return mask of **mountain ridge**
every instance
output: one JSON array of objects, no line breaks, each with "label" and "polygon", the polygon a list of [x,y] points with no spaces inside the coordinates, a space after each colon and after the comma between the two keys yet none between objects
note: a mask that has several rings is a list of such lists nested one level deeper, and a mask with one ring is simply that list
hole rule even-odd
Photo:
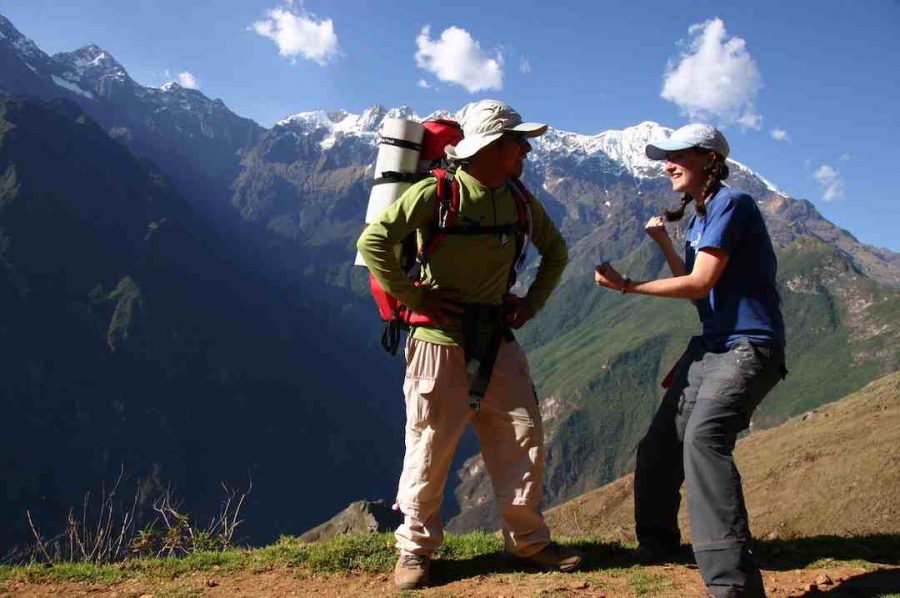
[{"label": "mountain ridge", "polygon": [[[188,114],[196,119],[186,137],[222,138],[229,141],[231,158],[241,156],[261,135],[296,134],[319,137],[319,147],[325,151],[333,149],[339,138],[357,139],[373,147],[377,144],[377,129],[385,117],[420,118],[410,107],[389,108],[376,104],[358,114],[341,110],[300,112],[282,119],[269,129],[231,112],[220,99],[212,100],[200,91],[187,89],[171,81],[160,88],[144,87],[132,80],[125,69],[109,52],[92,44],[71,52],[60,52],[48,58],[32,41],[17,30],[8,19],[0,15],[0,28],[28,65],[27,58],[46,66],[52,84],[78,101],[112,98],[120,87],[152,107],[152,113],[174,112],[176,119]],[[598,159],[616,174],[627,173],[639,181],[663,176],[661,163],[647,160],[643,150],[645,144],[671,133],[672,129],[651,121],[645,121],[623,129],[612,129],[589,135],[551,128],[544,137],[535,140],[529,170],[538,171],[544,179],[553,178],[552,163],[572,159],[579,163]],[[851,256],[864,271],[892,286],[900,287],[900,253],[861,243],[850,233],[827,222],[810,203],[813,212],[806,211],[805,218],[817,221],[807,229],[827,243],[835,244]],[[734,177],[755,182],[757,200],[764,201],[770,195],[791,198],[773,183],[746,165],[730,159]],[[247,122],[250,128],[247,133],[235,136],[233,126],[216,126],[212,120],[222,116]],[[215,168],[213,173],[233,177],[238,164],[232,162],[231,166]],[[450,116],[450,112],[441,109],[425,117]],[[168,164],[171,170],[178,171],[178,164]],[[120,130],[116,134],[128,137],[129,132]],[[228,157],[218,156],[219,161],[228,162]],[[835,230],[827,230],[826,222]],[[548,190],[546,182],[540,186]]]}]

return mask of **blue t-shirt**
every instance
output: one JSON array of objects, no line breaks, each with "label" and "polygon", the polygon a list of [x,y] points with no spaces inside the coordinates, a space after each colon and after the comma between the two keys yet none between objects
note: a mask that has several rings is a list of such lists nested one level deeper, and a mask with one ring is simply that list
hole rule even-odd
[{"label": "blue t-shirt", "polygon": [[703,336],[708,345],[719,348],[731,347],[740,337],[746,337],[754,344],[783,346],[785,341],[784,326],[775,280],[777,264],[773,248],[761,213],[751,195],[723,186],[706,205],[707,212],[705,218],[695,214],[688,227],[685,250],[685,262],[688,272],[692,270],[697,252],[705,248],[718,248],[728,253],[729,260],[719,280],[707,297],[696,301],[703,328]]}]

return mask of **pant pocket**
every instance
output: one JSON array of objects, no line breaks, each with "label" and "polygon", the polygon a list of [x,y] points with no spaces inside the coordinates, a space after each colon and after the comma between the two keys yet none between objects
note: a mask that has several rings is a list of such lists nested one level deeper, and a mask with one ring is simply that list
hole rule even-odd
[{"label": "pant pocket", "polygon": [[404,393],[406,404],[407,425],[413,427],[421,427],[428,423],[431,411],[431,399],[434,391],[436,380],[433,378],[407,378],[404,382]]}]

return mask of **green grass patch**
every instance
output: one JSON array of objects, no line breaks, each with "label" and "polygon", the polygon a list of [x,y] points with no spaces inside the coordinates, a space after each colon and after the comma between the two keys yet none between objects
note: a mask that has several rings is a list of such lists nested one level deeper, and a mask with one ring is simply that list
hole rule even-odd
[{"label": "green grass patch", "polygon": [[657,595],[665,591],[673,588],[674,584],[665,574],[640,570],[636,570],[631,576],[629,580],[630,585],[637,595],[642,596],[650,596]]},{"label": "green grass patch", "polygon": [[[34,583],[47,582],[84,582],[110,584],[134,576],[172,579],[192,572],[216,570],[223,574],[236,571],[259,571],[275,568],[302,568],[314,573],[363,572],[386,572],[391,570],[396,558],[393,533],[342,536],[320,543],[306,544],[292,537],[285,537],[270,546],[254,549],[196,553],[180,558],[152,559],[137,559],[109,565],[97,565],[84,563],[34,564],[0,567],[0,583],[13,580],[21,580]],[[448,535],[445,542],[436,555],[440,560],[468,560],[502,551],[502,541],[497,534],[474,533],[463,535]]]},{"label": "green grass patch", "polygon": [[300,564],[307,565],[313,572],[330,573],[348,571],[381,572],[390,570],[394,563],[393,538],[392,534],[382,534],[343,536],[322,543],[307,545],[301,545],[302,549],[298,554],[301,558]]},{"label": "green grass patch", "polygon": [[498,534],[478,532],[461,535],[447,535],[446,540],[436,554],[437,558],[453,560],[463,560],[470,559],[480,556],[503,551],[503,542]]}]

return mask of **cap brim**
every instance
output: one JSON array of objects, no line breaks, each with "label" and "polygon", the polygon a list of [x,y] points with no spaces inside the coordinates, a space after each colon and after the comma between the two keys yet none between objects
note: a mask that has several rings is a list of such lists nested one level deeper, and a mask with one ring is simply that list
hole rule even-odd
[{"label": "cap brim", "polygon": [[670,138],[653,144],[648,144],[645,149],[646,156],[652,160],[665,160],[669,152],[687,149],[694,146],[692,144],[682,141]]},{"label": "cap brim", "polygon": [[503,135],[503,130],[498,132],[485,135],[475,135],[464,138],[455,146],[445,146],[445,153],[450,159],[459,160],[467,159],[473,156],[479,151]]},{"label": "cap brim", "polygon": [[528,137],[537,137],[544,134],[548,129],[548,125],[541,123],[525,122],[505,130],[526,133]]}]

